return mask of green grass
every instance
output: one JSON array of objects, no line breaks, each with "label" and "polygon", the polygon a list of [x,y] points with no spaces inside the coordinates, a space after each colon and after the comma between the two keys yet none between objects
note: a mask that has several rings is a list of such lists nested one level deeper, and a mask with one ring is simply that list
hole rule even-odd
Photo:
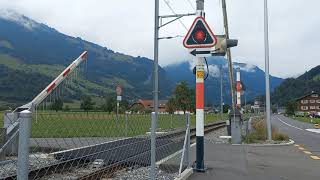
[{"label": "green grass", "polygon": [[319,125],[320,121],[320,118],[316,118],[304,117],[293,117],[293,119],[304,122],[316,124],[318,123]]},{"label": "green grass", "polygon": [[[254,118],[252,126],[253,130],[253,131],[248,134],[243,138],[244,142],[249,144],[252,143],[258,143],[265,142],[267,139],[267,128],[266,123],[264,117],[258,117]],[[281,132],[275,127],[272,127],[272,140],[277,141],[288,141],[289,139],[288,135]]]},{"label": "green grass", "polygon": [[0,111],[0,126],[3,127],[3,123],[4,113],[3,111]]},{"label": "green grass", "polygon": [[[55,138],[78,137],[119,137],[143,135],[150,131],[151,123],[151,119],[150,115],[128,115],[128,120],[127,122],[124,114],[120,115],[118,120],[116,115],[103,112],[89,112],[88,114],[85,112],[38,112],[37,114],[33,113],[32,130],[32,138]],[[185,115],[159,115],[158,126],[158,130],[165,131],[172,129],[185,128]],[[220,119],[220,114],[208,114],[205,119],[205,124],[214,122]],[[195,115],[191,115],[191,126],[195,127]],[[2,120],[3,114],[1,114],[1,125],[3,124]]]}]

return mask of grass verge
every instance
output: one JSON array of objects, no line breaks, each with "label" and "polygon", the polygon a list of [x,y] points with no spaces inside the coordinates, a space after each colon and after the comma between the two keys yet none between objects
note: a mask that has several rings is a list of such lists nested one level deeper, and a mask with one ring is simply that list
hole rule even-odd
[{"label": "grass verge", "polygon": [[315,124],[320,124],[320,118],[316,118],[304,117],[291,117],[294,119],[299,121],[304,122]]},{"label": "grass verge", "polygon": [[[151,123],[151,118],[150,114],[146,115],[140,115],[134,114],[126,116],[127,115],[122,114],[117,117],[115,114],[111,114],[104,112],[56,112],[38,112],[37,114],[33,113],[32,127],[32,131],[31,133],[33,138],[56,138],[79,137],[128,137],[132,136],[143,135],[150,131]],[[159,115],[159,118],[157,126],[159,130],[164,131],[171,130],[169,129],[185,128],[185,115]],[[210,114],[205,116],[205,124],[211,123],[220,120],[220,114]],[[191,126],[195,127],[195,115],[191,115]],[[3,125],[3,120],[0,121],[1,125]]]},{"label": "grass verge", "polygon": [[[248,136],[244,137],[244,142],[247,143],[262,143],[266,141],[267,139],[267,127],[264,118],[260,118],[254,118],[254,119],[252,123],[252,128],[253,128],[252,132],[247,135]],[[289,139],[288,135],[281,133],[280,133],[278,129],[274,127],[272,127],[272,140],[275,141],[288,141]]]}]

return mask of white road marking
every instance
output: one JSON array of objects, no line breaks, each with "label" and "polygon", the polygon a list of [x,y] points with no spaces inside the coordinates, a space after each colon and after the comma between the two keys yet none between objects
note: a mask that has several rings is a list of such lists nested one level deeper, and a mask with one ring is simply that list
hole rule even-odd
[{"label": "white road marking", "polygon": [[296,129],[304,131],[302,130],[305,130],[298,127],[294,126],[283,121],[278,117],[277,117],[279,121],[288,126]]},{"label": "white road marking", "polygon": [[306,154],[311,155],[313,154],[309,151],[302,151]]},{"label": "white road marking", "polygon": [[320,129],[305,129],[308,131],[316,133],[320,133]]}]

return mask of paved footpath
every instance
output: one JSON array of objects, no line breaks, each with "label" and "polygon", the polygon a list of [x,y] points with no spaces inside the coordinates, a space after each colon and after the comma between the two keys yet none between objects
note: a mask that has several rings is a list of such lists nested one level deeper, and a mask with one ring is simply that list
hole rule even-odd
[{"label": "paved footpath", "polygon": [[[316,180],[320,179],[320,160],[315,160],[311,158],[297,147],[293,145],[285,146],[270,146],[258,147],[238,145],[222,144],[217,144],[212,141],[210,137],[207,136],[205,146],[205,163],[208,170],[204,173],[194,173],[188,178],[191,180],[237,180]],[[192,149],[193,161],[195,160],[195,148]]]}]

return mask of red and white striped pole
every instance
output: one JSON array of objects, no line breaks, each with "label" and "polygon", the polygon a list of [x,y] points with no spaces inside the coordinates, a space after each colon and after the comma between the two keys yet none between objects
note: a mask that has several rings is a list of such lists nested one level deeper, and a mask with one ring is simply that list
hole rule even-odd
[{"label": "red and white striped pole", "polygon": [[242,108],[241,107],[241,94],[242,88],[240,74],[240,68],[237,68],[237,73],[236,86],[237,102],[236,104],[238,109]]},{"label": "red and white striped pole", "polygon": [[200,171],[204,171],[204,76],[205,72],[204,71],[203,58],[201,58],[197,57],[196,74],[196,170]]},{"label": "red and white striped pole", "polygon": [[[196,166],[195,170],[200,172],[204,172],[205,171],[204,164],[204,75],[205,73],[204,69],[203,58],[199,57],[196,57]],[[197,15],[200,17],[204,17],[204,0],[198,0],[196,1],[197,5]]]}]

